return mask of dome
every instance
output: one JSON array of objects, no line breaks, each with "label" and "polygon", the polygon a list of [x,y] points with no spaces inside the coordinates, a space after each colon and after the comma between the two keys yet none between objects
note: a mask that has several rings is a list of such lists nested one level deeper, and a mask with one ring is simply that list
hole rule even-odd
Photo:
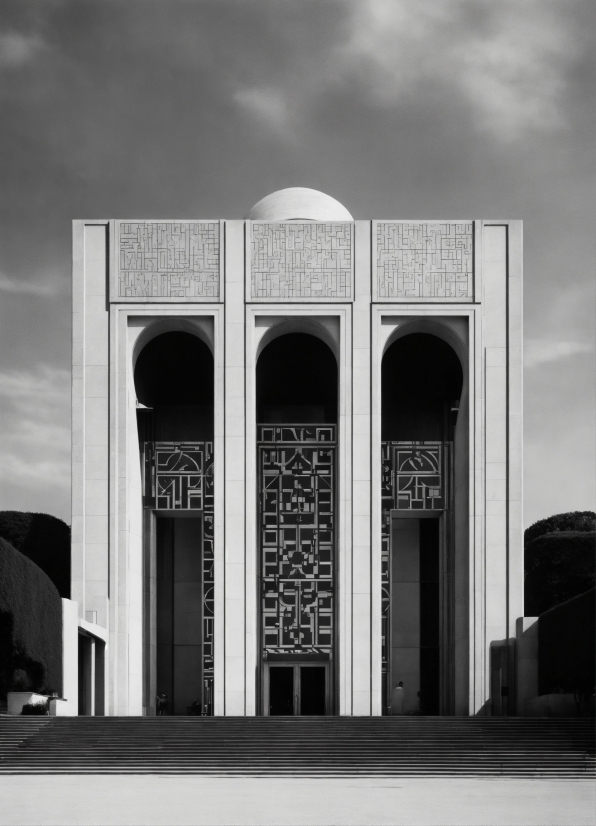
[{"label": "dome", "polygon": [[352,216],[342,204],[327,194],[313,189],[298,187],[293,187],[271,193],[254,205],[247,216],[252,221],[278,221],[301,220],[326,221],[350,221],[354,220]]}]

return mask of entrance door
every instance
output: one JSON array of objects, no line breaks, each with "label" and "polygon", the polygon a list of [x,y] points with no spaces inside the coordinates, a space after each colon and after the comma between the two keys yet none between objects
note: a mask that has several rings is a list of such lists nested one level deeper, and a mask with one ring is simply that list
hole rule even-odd
[{"label": "entrance door", "polygon": [[328,672],[328,665],[309,664],[277,665],[269,664],[266,669],[266,705],[265,714],[272,716],[323,716],[327,714],[329,705],[328,698],[329,689]]},{"label": "entrance door", "polygon": [[298,666],[299,676],[299,698],[300,715],[326,715],[326,666],[316,665],[318,666]]}]

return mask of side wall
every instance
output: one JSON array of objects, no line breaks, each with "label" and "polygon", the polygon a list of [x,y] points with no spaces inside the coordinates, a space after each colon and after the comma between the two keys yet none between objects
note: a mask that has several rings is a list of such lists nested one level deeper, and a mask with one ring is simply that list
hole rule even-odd
[{"label": "side wall", "polygon": [[71,600],[78,602],[80,618],[108,627],[108,589],[109,567],[108,554],[109,488],[108,453],[109,363],[110,341],[108,291],[109,221],[76,221],[73,228],[72,428],[72,545]]}]

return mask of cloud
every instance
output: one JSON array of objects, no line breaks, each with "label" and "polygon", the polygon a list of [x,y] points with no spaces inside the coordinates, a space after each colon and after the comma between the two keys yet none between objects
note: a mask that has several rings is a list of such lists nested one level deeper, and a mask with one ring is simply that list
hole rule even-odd
[{"label": "cloud", "polygon": [[19,280],[10,277],[5,274],[0,272],[0,292],[15,294],[46,296],[55,295],[63,292],[65,281],[64,277],[46,277],[43,283]]},{"label": "cloud", "polygon": [[446,98],[454,91],[470,107],[475,127],[507,143],[519,138],[530,130],[550,130],[564,125],[562,108],[566,69],[578,50],[564,7],[538,2],[469,3],[437,0],[359,0],[353,4],[348,37],[340,50],[343,61],[342,72],[359,72],[378,105],[395,106],[405,99],[434,90]]},{"label": "cloud", "polygon": [[54,488],[67,489],[70,484],[70,372],[41,364],[33,371],[16,370],[0,372],[0,484],[3,488],[3,499],[12,487],[26,486],[30,490],[44,488],[50,490]]},{"label": "cloud", "polygon": [[292,140],[298,124],[304,123],[306,112],[331,91],[348,88],[364,97],[368,106],[397,109],[407,103],[439,107],[451,106],[454,116],[470,118],[474,129],[508,145],[531,133],[558,130],[567,124],[564,109],[567,74],[582,45],[570,15],[566,15],[564,5],[530,0],[503,0],[497,4],[462,0],[356,0],[343,6],[328,49],[321,49],[296,65],[290,58],[287,66],[278,68],[276,81],[239,88],[232,95],[236,103],[265,129],[282,138]]},{"label": "cloud", "polygon": [[0,33],[0,69],[19,69],[33,62],[40,50],[44,48],[43,42],[36,36],[26,35],[16,32]]},{"label": "cloud", "polygon": [[530,369],[539,365],[548,363],[576,355],[589,353],[593,351],[593,347],[591,345],[579,342],[567,341],[553,341],[546,339],[542,340],[536,339],[531,339],[525,342],[524,349],[524,367]]},{"label": "cloud", "polygon": [[292,136],[292,121],[284,93],[279,89],[271,87],[239,88],[233,95],[234,101],[252,118],[254,122],[266,129],[287,138]]}]

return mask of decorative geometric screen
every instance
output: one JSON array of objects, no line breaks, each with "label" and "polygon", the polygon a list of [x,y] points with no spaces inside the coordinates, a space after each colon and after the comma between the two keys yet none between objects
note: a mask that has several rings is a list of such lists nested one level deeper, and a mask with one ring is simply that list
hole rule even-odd
[{"label": "decorative geometric screen", "polygon": [[352,300],[353,251],[351,223],[293,223],[252,223],[251,276],[251,299],[282,300],[286,301],[315,299],[326,300]]},{"label": "decorative geometric screen", "polygon": [[203,656],[203,708],[213,714],[214,649],[214,533],[213,442],[162,442],[144,441],[143,479],[144,507],[152,509],[178,511],[197,511],[202,513],[202,532]]},{"label": "decorative geometric screen", "polygon": [[473,222],[457,223],[422,223],[378,222],[376,226],[377,270],[377,296],[379,300],[446,300],[473,301]]},{"label": "decorative geometric screen", "polygon": [[431,441],[419,442],[386,441],[382,443],[382,567],[382,670],[385,678],[388,672],[389,660],[388,648],[391,596],[390,567],[391,541],[391,510],[415,512],[445,510],[449,507],[449,482],[451,443]]},{"label": "decorative geometric screen", "polygon": [[335,496],[336,426],[300,425],[270,426],[258,425],[259,543],[261,578],[262,647],[265,658],[269,654],[331,654],[333,647],[334,619]]},{"label": "decorative geometric screen", "polygon": [[117,222],[117,243],[118,255],[117,278],[117,295],[112,299],[121,300],[209,301],[218,300],[220,292],[220,239],[219,222]]}]

